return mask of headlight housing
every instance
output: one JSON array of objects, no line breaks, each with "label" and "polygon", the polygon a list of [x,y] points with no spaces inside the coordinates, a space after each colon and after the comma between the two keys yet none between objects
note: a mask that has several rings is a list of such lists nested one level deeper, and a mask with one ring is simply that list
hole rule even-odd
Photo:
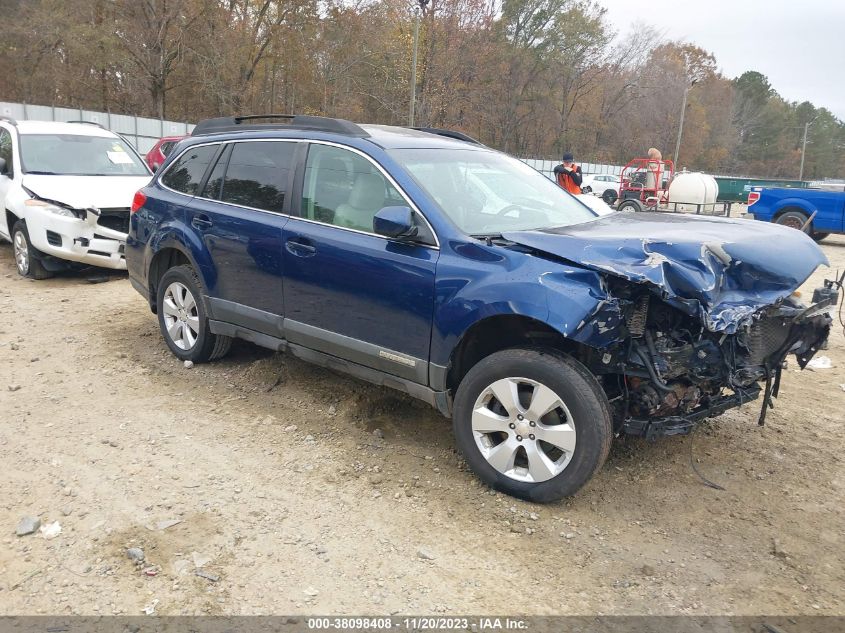
[{"label": "headlight housing", "polygon": [[79,212],[70,208],[61,206],[37,199],[27,199],[24,204],[31,207],[38,207],[60,216],[78,219],[82,219]]}]

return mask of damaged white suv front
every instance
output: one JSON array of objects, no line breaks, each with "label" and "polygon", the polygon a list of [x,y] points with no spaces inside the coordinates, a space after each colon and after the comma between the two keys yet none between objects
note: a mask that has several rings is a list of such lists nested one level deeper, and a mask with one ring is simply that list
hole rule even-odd
[{"label": "damaged white suv front", "polygon": [[138,153],[120,136],[95,124],[28,121],[0,120],[0,201],[3,205],[0,221],[0,237],[12,241],[17,269],[21,275],[39,279],[75,265],[125,269],[124,249],[128,230],[130,207],[134,193],[149,182],[151,173]]}]

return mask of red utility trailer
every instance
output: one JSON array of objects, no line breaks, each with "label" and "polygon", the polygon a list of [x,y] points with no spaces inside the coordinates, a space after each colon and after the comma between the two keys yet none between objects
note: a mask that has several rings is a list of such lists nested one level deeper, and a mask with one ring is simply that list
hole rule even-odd
[{"label": "red utility trailer", "polygon": [[653,211],[683,213],[694,213],[698,215],[710,215],[729,216],[731,211],[731,202],[715,202],[670,200],[669,187],[676,174],[673,161],[648,158],[634,158],[623,166],[617,211]]},{"label": "red utility trailer", "polygon": [[622,171],[618,211],[641,211],[645,209],[651,209],[668,203],[668,188],[675,172],[674,163],[670,160],[659,160],[648,158],[634,158],[625,165]]}]

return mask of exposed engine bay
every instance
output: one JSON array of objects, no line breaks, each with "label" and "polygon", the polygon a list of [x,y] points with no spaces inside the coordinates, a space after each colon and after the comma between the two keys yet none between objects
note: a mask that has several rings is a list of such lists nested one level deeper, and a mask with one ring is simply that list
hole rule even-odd
[{"label": "exposed engine bay", "polygon": [[760,311],[750,323],[732,334],[708,331],[702,323],[666,303],[643,287],[620,283],[610,292],[620,300],[629,336],[612,350],[607,350],[591,367],[603,380],[614,410],[617,431],[653,438],[657,436],[689,433],[696,422],[764,395],[759,422],[763,423],[772,398],[777,396],[782,368],[788,355],[795,355],[801,369],[826,342],[833,321],[827,310],[838,301],[838,294],[823,293],[822,300],[807,308],[793,295]]}]

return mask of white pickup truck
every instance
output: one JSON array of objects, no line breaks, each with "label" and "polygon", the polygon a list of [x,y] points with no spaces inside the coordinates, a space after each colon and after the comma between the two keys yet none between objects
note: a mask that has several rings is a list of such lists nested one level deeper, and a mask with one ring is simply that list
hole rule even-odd
[{"label": "white pickup truck", "polygon": [[12,241],[18,273],[39,280],[75,265],[125,269],[124,248],[128,230],[130,206],[134,193],[149,182],[151,173],[139,154],[120,136],[96,124],[77,122],[16,121],[0,117],[0,237]]}]

